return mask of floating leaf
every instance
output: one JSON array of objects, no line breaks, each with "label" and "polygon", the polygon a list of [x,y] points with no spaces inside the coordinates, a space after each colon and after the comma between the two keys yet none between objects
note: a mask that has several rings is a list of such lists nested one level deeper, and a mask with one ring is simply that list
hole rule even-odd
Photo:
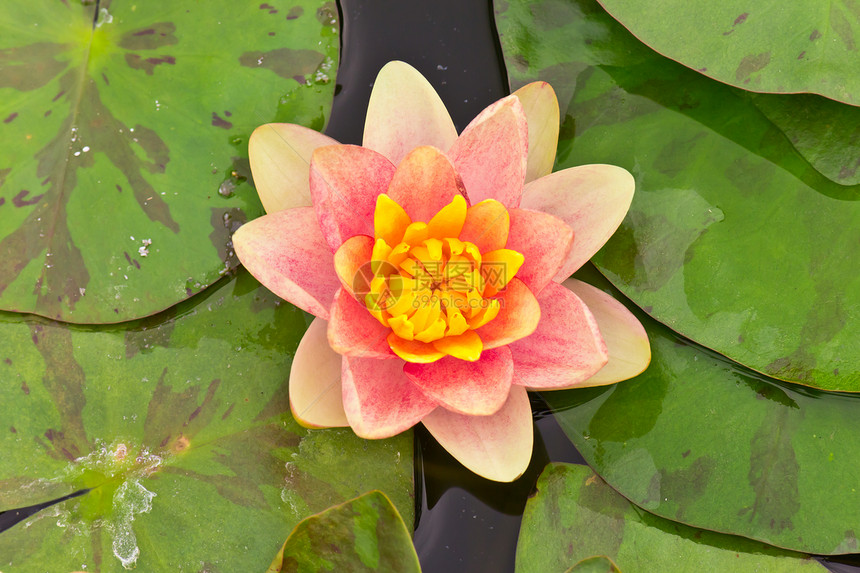
[{"label": "floating leaf", "polygon": [[497,19],[510,75],[516,85],[538,77],[552,82],[559,92],[564,118],[557,168],[590,163],[613,163],[629,169],[637,179],[637,192],[626,221],[594,260],[611,281],[656,319],[698,342],[770,376],[829,390],[860,391],[860,322],[849,318],[860,315],[860,280],[855,259],[860,242],[860,188],[837,185],[812,168],[779,129],[760,113],[768,96],[771,116],[785,96],[750,95],[699,75],[641,45],[591,0],[535,0],[509,4]]},{"label": "floating leaf", "polygon": [[564,573],[622,573],[612,560],[604,556],[595,556],[584,559],[570,568]]},{"label": "floating leaf", "polygon": [[308,321],[304,313],[282,302],[244,273],[156,317],[124,325],[125,329],[68,326],[34,317],[23,320],[17,315],[0,315],[0,393],[4,398],[0,430],[0,510],[29,506],[89,487],[91,492],[52,506],[0,534],[0,571],[41,571],[48,563],[54,571],[122,571],[125,566],[141,571],[263,571],[293,526],[302,518],[370,489],[379,488],[392,497],[408,520],[412,518],[412,437],[408,434],[387,441],[364,441],[348,430],[307,430],[299,427],[289,412],[287,380],[292,357]]},{"label": "floating leaf", "polygon": [[332,571],[345,573],[378,572],[420,573],[420,567],[408,528],[390,500],[382,492],[374,491],[302,520],[289,536],[266,573]]},{"label": "floating leaf", "polygon": [[860,29],[860,6],[853,0],[819,0],[774,4],[734,0],[719,2],[680,0],[660,0],[646,3],[635,0],[599,0],[609,13],[646,44],[658,52],[718,81],[757,92],[784,93],[810,92],[855,105],[860,104],[860,78],[857,74],[857,33]]},{"label": "floating leaf", "polygon": [[857,185],[860,181],[860,107],[854,107],[813,95],[768,95],[750,94],[751,100],[770,121],[782,131],[799,153],[821,173],[833,181],[845,185]]},{"label": "floating leaf", "polygon": [[[595,552],[608,556],[626,573],[665,571],[698,573],[702,571],[825,572],[825,568],[809,557],[771,547],[755,541],[685,526],[644,512],[617,493],[587,466],[558,463],[547,466],[537,484],[538,494],[527,502],[517,549],[516,573],[542,573],[566,571],[566,567]],[[592,558],[586,570],[581,563],[568,571],[617,571],[612,561],[604,557],[604,563]]]},{"label": "floating leaf", "polygon": [[[653,361],[642,375],[611,387],[543,393],[563,429],[587,461],[612,487],[642,508],[663,517],[697,527],[744,536],[782,547],[815,554],[858,553],[857,533],[860,529],[860,479],[855,468],[860,445],[860,396],[816,391],[768,379],[693,344],[636,310],[650,337]],[[593,269],[586,279],[607,291],[614,291]]]},{"label": "floating leaf", "polygon": [[118,322],[155,313],[201,290],[237,264],[229,238],[237,226],[263,212],[248,182],[247,138],[255,126],[271,120],[286,120],[322,129],[331,102],[338,45],[337,8],[321,0],[274,1],[258,5],[227,0],[191,3],[32,0],[27,2],[6,2],[0,10],[0,119],[3,131],[0,158],[0,308],[81,323]]}]

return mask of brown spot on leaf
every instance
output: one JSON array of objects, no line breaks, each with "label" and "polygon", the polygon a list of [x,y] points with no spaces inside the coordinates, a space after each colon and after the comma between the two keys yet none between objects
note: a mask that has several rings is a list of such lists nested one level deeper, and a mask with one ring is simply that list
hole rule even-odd
[{"label": "brown spot on leaf", "polygon": [[829,14],[831,27],[837,34],[845,45],[847,50],[852,51],[856,50],[852,25],[836,2],[830,4],[830,10]]},{"label": "brown spot on leaf", "polygon": [[291,8],[286,17],[287,20],[291,20],[299,18],[304,12],[304,8],[301,6],[295,6]]},{"label": "brown spot on leaf", "polygon": [[324,54],[311,50],[295,50],[288,48],[281,48],[265,52],[258,51],[246,52],[239,58],[241,66],[255,68],[260,67],[268,69],[285,79],[290,79],[297,75],[303,76],[315,72],[324,59]]},{"label": "brown spot on leaf", "polygon": [[183,382],[176,391],[167,383],[168,369],[165,367],[153,393],[153,397],[149,404],[144,425],[144,444],[159,444],[181,428],[181,434],[190,440],[203,428],[208,425],[218,407],[219,403],[215,396],[220,383],[220,379],[215,379],[208,385],[206,393],[202,401],[198,403],[201,385],[187,385]]},{"label": "brown spot on leaf", "polygon": [[232,123],[220,117],[216,112],[212,112],[212,118],[211,123],[213,126],[225,129],[230,129],[234,126]]},{"label": "brown spot on leaf", "polygon": [[821,36],[820,32],[816,29],[810,34],[809,39],[810,41],[814,41],[819,38],[821,37]]},{"label": "brown spot on leaf", "polygon": [[3,120],[3,123],[7,124],[12,122],[18,115],[18,113],[17,112],[13,112]]},{"label": "brown spot on leaf", "polygon": [[15,427],[14,426],[10,426],[10,432],[13,433],[17,433],[17,431]]},{"label": "brown spot on leaf", "polygon": [[732,26],[736,26],[741,24],[744,23],[747,18],[749,14],[747,13],[741,13],[735,20]]},{"label": "brown spot on leaf", "polygon": [[224,413],[220,419],[225,420],[232,412],[235,405],[235,403],[231,403],[230,405]]},{"label": "brown spot on leaf", "polygon": [[174,34],[175,30],[175,25],[171,22],[160,22],[145,28],[128,32],[119,40],[119,46],[126,49],[133,50],[151,50],[161,48],[170,45],[176,44],[178,40]]},{"label": "brown spot on leaf", "polygon": [[136,54],[127,53],[125,56],[126,63],[133,69],[141,69],[145,71],[147,75],[153,75],[155,67],[162,64],[166,64],[175,65],[175,57],[167,55],[160,57],[143,58]]},{"label": "brown spot on leaf", "polygon": [[25,395],[29,395],[30,393],[30,389],[26,382],[27,381],[22,381],[21,389],[24,393]]},{"label": "brown spot on leaf", "polygon": [[53,43],[37,43],[8,49],[0,50],[0,68],[3,72],[0,76],[0,88],[9,87],[22,91],[28,91],[42,87],[55,77],[66,68],[69,62],[56,60],[56,57],[68,50],[68,45]]},{"label": "brown spot on leaf", "polygon": [[264,10],[268,10],[269,14],[274,14],[278,13],[278,10],[274,7],[266,3],[264,3],[259,5],[259,9]]},{"label": "brown spot on leaf", "polygon": [[735,76],[737,82],[744,82],[748,80],[751,75],[761,70],[769,64],[771,57],[770,51],[754,55],[749,55],[743,58],[736,71]]},{"label": "brown spot on leaf", "polygon": [[682,457],[685,458],[689,456],[691,452],[691,450],[689,449],[682,453]]},{"label": "brown spot on leaf", "polygon": [[802,414],[787,408],[775,408],[769,410],[751,441],[749,481],[755,494],[755,499],[753,504],[742,509],[738,515],[749,515],[750,522],[762,526],[766,526],[778,532],[793,528],[792,518],[800,508],[798,492],[799,467],[792,442],[793,436],[802,420]]},{"label": "brown spot on leaf", "polygon": [[12,200],[14,205],[19,208],[36,204],[40,201],[44,194],[37,195],[29,198],[27,198],[30,193],[30,190],[21,190]]},{"label": "brown spot on leaf", "polygon": [[46,434],[54,449],[49,454],[58,459],[62,458],[75,459],[90,449],[83,423],[82,414],[86,399],[83,391],[86,378],[82,368],[75,360],[70,331],[63,327],[38,324],[30,326],[37,349],[42,356],[46,367],[42,382],[49,395],[60,418],[60,430],[49,429]]}]

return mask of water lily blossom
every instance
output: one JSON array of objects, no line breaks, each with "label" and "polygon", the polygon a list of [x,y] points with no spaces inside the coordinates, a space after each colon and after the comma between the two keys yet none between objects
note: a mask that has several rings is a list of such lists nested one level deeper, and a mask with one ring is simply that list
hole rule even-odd
[{"label": "water lily blossom", "polygon": [[390,62],[380,72],[371,94],[362,146],[343,145],[320,133],[293,124],[268,124],[256,129],[250,140],[250,161],[255,182],[267,214],[241,227],[233,237],[236,253],[247,269],[275,294],[316,316],[298,347],[290,375],[290,403],[294,417],[308,427],[350,426],[361,438],[387,438],[422,422],[439,443],[469,469],[491,480],[510,481],[523,474],[533,454],[533,423],[526,389],[547,390],[610,384],[639,374],[650,362],[650,347],[643,327],[625,307],[602,291],[569,277],[599,249],[619,226],[632,200],[635,182],[626,170],[611,165],[587,165],[552,173],[559,128],[559,107],[551,86],[536,81],[489,106],[459,134],[439,97],[423,76],[404,62]]}]

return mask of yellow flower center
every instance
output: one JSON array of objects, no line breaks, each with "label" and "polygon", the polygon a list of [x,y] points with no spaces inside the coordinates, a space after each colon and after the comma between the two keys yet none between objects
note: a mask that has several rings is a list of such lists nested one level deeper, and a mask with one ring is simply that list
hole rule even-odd
[{"label": "yellow flower center", "polygon": [[383,193],[378,198],[374,216],[375,240],[372,256],[372,276],[364,302],[369,312],[384,325],[393,329],[388,341],[394,353],[409,362],[431,362],[448,355],[471,361],[479,360],[484,344],[475,331],[494,319],[501,312],[502,300],[493,297],[512,279],[524,260],[519,252],[501,248],[483,254],[474,243],[459,239],[469,211],[465,199],[458,195],[427,222],[413,222],[403,208]]}]

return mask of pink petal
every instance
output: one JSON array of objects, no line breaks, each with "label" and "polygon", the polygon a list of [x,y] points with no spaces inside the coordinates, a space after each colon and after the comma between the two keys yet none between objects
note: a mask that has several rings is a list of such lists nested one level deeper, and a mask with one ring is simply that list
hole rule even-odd
[{"label": "pink petal", "polygon": [[562,284],[571,290],[585,302],[597,321],[602,336],[608,349],[608,363],[595,374],[576,387],[594,386],[609,384],[634,377],[644,371],[650,363],[651,357],[650,343],[645,329],[632,313],[621,303],[606,293],[592,286],[575,279],[569,279]]},{"label": "pink petal", "polygon": [[488,252],[504,248],[507,242],[510,223],[510,219],[507,209],[500,203],[494,200],[485,200],[468,208],[464,225],[459,237],[461,240],[474,243],[481,253]]},{"label": "pink petal", "polygon": [[574,230],[575,240],[566,261],[553,278],[560,283],[578,269],[600,249],[616,230],[624,218],[632,201],[635,185],[633,178],[625,169],[610,165],[584,165],[553,173],[526,185],[523,195],[522,207],[549,213],[563,220]]},{"label": "pink petal", "polygon": [[514,278],[508,284],[505,290],[500,293],[501,309],[498,315],[485,325],[474,331],[483,339],[484,351],[506,345],[529,335],[537,328],[542,312],[541,308],[535,296],[521,280]]},{"label": "pink petal", "polygon": [[486,108],[466,128],[447,153],[461,177],[472,202],[477,203],[486,199],[496,199],[507,207],[515,207],[519,205],[527,168],[528,140],[527,122],[519,99],[515,96],[508,96]]},{"label": "pink petal", "polygon": [[538,294],[551,280],[565,260],[574,240],[574,234],[570,227],[561,220],[546,213],[524,209],[511,209],[509,213],[510,217],[510,230],[506,247],[522,254],[525,259],[516,276],[522,280],[534,294]]},{"label": "pink petal", "polygon": [[261,201],[268,214],[286,209],[311,205],[311,196],[309,186],[309,166],[312,154],[315,149],[322,146],[337,144],[336,140],[315,131],[299,125],[274,123],[260,126],[251,135],[249,142],[249,160],[255,186]]},{"label": "pink petal", "polygon": [[343,406],[341,378],[342,356],[333,351],[328,343],[326,332],[328,323],[319,318],[315,318],[301,340],[295,354],[290,372],[289,385],[290,405],[294,418],[305,427],[332,427],[349,426]]},{"label": "pink petal", "polygon": [[344,356],[343,361],[342,377],[343,385],[343,404],[350,425],[358,436],[370,439],[375,439],[391,437],[410,428],[437,407],[436,402],[424,396],[418,388],[407,379],[403,372],[404,360],[381,360]]},{"label": "pink petal", "polygon": [[483,416],[493,414],[503,406],[509,394],[513,372],[513,364],[510,351],[507,346],[483,352],[477,362],[469,362],[448,356],[430,364],[407,363],[404,369],[406,376],[427,396],[435,400],[449,410],[463,414]]},{"label": "pink petal", "polygon": [[363,146],[379,152],[397,166],[414,147],[431,146],[447,150],[457,138],[456,129],[443,103],[429,82],[416,70],[405,62],[393,61],[385,65],[378,74],[369,101],[364,130]]},{"label": "pink petal", "polygon": [[378,194],[385,192],[395,171],[394,165],[383,156],[371,150],[352,145],[336,145],[318,148],[312,156],[310,171],[310,189],[314,207],[320,223],[320,227],[333,253],[348,238],[358,234],[374,235],[373,215]]},{"label": "pink petal", "polygon": [[333,256],[321,233],[312,207],[299,207],[269,214],[249,222],[238,229],[232,238],[236,254],[248,271],[273,293],[302,309],[323,319],[329,319],[329,308],[340,283],[334,271]]},{"label": "pink petal", "polygon": [[531,335],[510,345],[514,360],[514,383],[536,390],[560,389],[575,386],[586,380],[600,370],[608,362],[608,351],[598,328],[597,322],[585,304],[573,292],[553,281],[547,285],[538,298],[541,308],[541,319],[536,331]]},{"label": "pink petal", "polygon": [[455,413],[440,407],[425,417],[422,422],[441,445],[468,469],[481,476],[494,481],[507,482],[513,481],[522,475],[530,463],[534,440],[532,414],[526,390],[520,386],[512,386],[507,402],[498,412],[488,416],[471,416]]},{"label": "pink petal", "polygon": [[354,287],[359,270],[366,271],[363,283],[369,284],[368,278],[372,278],[372,273],[370,265],[373,248],[375,242],[372,237],[364,235],[356,235],[346,240],[337,250],[334,255],[335,270],[343,286],[350,294],[354,294]]},{"label": "pink petal", "polygon": [[386,194],[404,209],[413,222],[429,222],[438,211],[450,203],[457,194],[465,195],[463,184],[450,160],[435,147],[418,147],[410,152],[398,166]]},{"label": "pink petal", "polygon": [[387,337],[391,330],[382,324],[368,312],[366,308],[345,290],[341,288],[337,293],[331,306],[330,319],[328,326],[328,341],[332,349],[339,354],[358,357],[378,359],[391,358],[395,356],[387,342]]},{"label": "pink petal", "polygon": [[521,102],[528,124],[528,164],[525,182],[530,182],[551,173],[555,158],[558,141],[560,122],[560,116],[559,107],[556,95],[552,87],[546,82],[541,81],[530,83],[514,92]]}]

